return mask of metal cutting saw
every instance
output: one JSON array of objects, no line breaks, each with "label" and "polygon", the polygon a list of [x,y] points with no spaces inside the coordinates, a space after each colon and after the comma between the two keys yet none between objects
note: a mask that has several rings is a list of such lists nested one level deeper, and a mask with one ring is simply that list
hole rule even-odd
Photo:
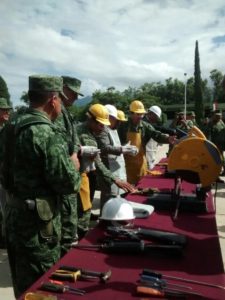
[{"label": "metal cutting saw", "polygon": [[220,152],[216,146],[212,142],[208,141],[202,131],[195,126],[189,130],[187,135],[181,138],[178,142],[173,148],[168,158],[168,172],[175,172],[175,187],[173,197],[176,201],[176,206],[174,215],[172,219],[176,219],[178,215],[178,211],[182,200],[181,190],[181,186],[182,180],[195,184],[199,187],[196,190],[196,198],[204,203],[208,190],[209,191],[212,183],[216,181],[221,171],[222,167],[222,157]]},{"label": "metal cutting saw", "polygon": [[[177,219],[179,208],[186,211],[199,212],[207,211],[207,206],[206,199],[212,183],[216,181],[222,169],[222,157],[219,150],[212,142],[208,141],[203,133],[195,126],[190,129],[188,133],[183,132],[183,135],[174,146],[168,157],[167,169],[165,173],[165,177],[174,178],[174,188],[170,191],[155,193],[151,196],[148,197],[148,203],[152,205],[157,209],[162,210],[164,209],[168,210],[175,209],[173,219]],[[196,185],[195,193],[187,193],[182,190],[182,181],[186,181]]]},{"label": "metal cutting saw", "polygon": [[171,152],[168,158],[168,171],[176,171],[176,174],[186,181],[197,184],[201,184],[202,187],[206,187],[211,185],[218,177],[221,171],[222,165],[222,157],[217,147],[211,142],[207,140],[205,136],[201,131],[201,130],[194,126],[190,130],[186,136],[180,139]]}]

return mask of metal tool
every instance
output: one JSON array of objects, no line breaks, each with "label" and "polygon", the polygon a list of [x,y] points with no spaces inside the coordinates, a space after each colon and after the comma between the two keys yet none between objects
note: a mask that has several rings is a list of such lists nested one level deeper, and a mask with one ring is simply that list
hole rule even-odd
[{"label": "metal tool", "polygon": [[57,282],[55,281],[51,281],[53,282],[42,283],[40,287],[41,290],[47,291],[51,292],[60,293],[68,292],[80,295],[84,295],[86,292],[84,290],[76,288],[73,288],[67,285],[65,285],[62,283]]},{"label": "metal tool", "polygon": [[170,286],[182,288],[187,289],[191,289],[193,288],[185,285],[184,285],[168,283],[166,280],[162,279],[152,276],[141,274],[141,280],[142,284],[144,282],[149,283],[153,283],[157,285],[161,288],[165,288]]},{"label": "metal tool", "polygon": [[[77,278],[86,279],[99,279],[100,281],[106,283],[104,282],[108,281],[111,276],[112,273],[111,270],[109,270],[105,272],[98,272],[90,270],[84,269],[77,267],[67,266],[63,265],[59,267],[59,269],[54,272],[60,274],[62,274],[62,271],[66,272],[71,276],[70,274],[72,273],[78,274]],[[78,272],[80,273],[77,273]]]},{"label": "metal tool", "polygon": [[141,286],[137,286],[137,290],[136,288],[138,294],[143,294],[153,296],[160,298],[168,297],[185,298],[186,298],[186,296],[192,295],[202,297],[202,294],[193,292],[185,291],[174,291],[170,289],[158,289],[150,287],[139,285]]},{"label": "metal tool", "polygon": [[162,278],[166,278],[180,281],[192,283],[201,285],[211,287],[217,288],[225,290],[225,287],[223,286],[214,284],[201,281],[194,280],[190,279],[184,278],[168,275],[161,274],[149,269],[144,269],[142,272],[143,275],[147,275],[155,277],[160,279]]},{"label": "metal tool", "polygon": [[183,254],[183,247],[179,245],[172,245],[156,244],[146,243],[144,247],[144,253],[147,254],[151,254],[153,253],[158,255],[163,254],[168,255],[174,257],[181,257]]},{"label": "metal tool", "polygon": [[211,142],[207,140],[205,136],[198,128],[194,126],[195,127],[191,128],[186,137],[181,138],[178,142],[173,148],[168,158],[168,171],[176,171],[177,175],[186,181],[191,182],[196,184],[200,184],[204,187],[210,186],[211,183],[215,182],[219,175],[221,171],[222,167],[222,158],[220,153],[217,147]]},{"label": "metal tool", "polygon": [[[182,179],[192,183],[197,184],[201,184],[202,191],[203,195],[206,195],[205,188],[209,187],[212,183],[216,181],[221,171],[223,162],[222,157],[217,147],[211,142],[207,140],[205,136],[198,128],[194,126],[195,127],[191,128],[186,136],[182,137],[178,142],[173,148],[168,158],[168,171],[172,171],[175,172],[175,185],[173,197],[176,201],[175,211],[173,216],[173,220],[177,219],[181,201],[181,185]],[[200,194],[195,193],[198,197]]]},{"label": "metal tool", "polygon": [[102,250],[108,253],[119,254],[124,254],[128,255],[135,254],[162,254],[171,255],[175,257],[180,257],[183,253],[183,247],[179,245],[169,245],[157,244],[147,243],[145,244],[143,240],[135,241],[114,240],[110,239],[110,240],[106,239],[108,240],[102,244],[96,245],[89,245],[79,244],[72,246],[79,249],[91,249]]},{"label": "metal tool", "polygon": [[78,244],[73,246],[74,248],[83,249],[89,249],[102,250],[109,253],[126,254],[136,254],[143,253],[145,246],[143,241],[120,241],[110,240],[101,244],[94,245],[90,245]]},{"label": "metal tool", "polygon": [[181,199],[180,195],[181,191],[181,183],[182,181],[180,177],[176,177],[175,180],[175,182],[174,195],[173,195],[176,201],[176,205],[175,210],[173,217],[173,220],[176,220],[177,219],[180,206]]},{"label": "metal tool", "polygon": [[58,280],[66,281],[70,281],[74,282],[78,280],[78,279],[83,276],[81,276],[81,272],[78,270],[74,272],[65,270],[54,270],[56,271],[52,273],[50,277],[51,278]]},{"label": "metal tool", "polygon": [[158,230],[154,229],[140,228],[141,227],[135,228],[128,228],[121,226],[108,226],[106,230],[107,233],[113,235],[111,236],[120,237],[124,237],[129,238],[132,240],[147,239],[154,241],[163,242],[161,243],[172,245],[178,245],[185,246],[187,243],[187,237],[184,235],[171,232]]}]

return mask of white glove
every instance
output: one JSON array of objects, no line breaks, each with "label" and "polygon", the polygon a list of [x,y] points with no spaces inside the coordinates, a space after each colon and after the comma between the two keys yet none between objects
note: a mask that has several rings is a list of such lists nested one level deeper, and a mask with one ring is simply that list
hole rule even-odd
[{"label": "white glove", "polygon": [[81,156],[84,157],[92,157],[92,158],[97,156],[100,152],[100,149],[96,148],[98,147],[92,146],[80,146],[81,150]]},{"label": "white glove", "polygon": [[134,145],[130,145],[130,140],[126,145],[122,146],[121,145],[122,152],[123,154],[127,154],[132,156],[136,156],[138,153],[138,148]]}]

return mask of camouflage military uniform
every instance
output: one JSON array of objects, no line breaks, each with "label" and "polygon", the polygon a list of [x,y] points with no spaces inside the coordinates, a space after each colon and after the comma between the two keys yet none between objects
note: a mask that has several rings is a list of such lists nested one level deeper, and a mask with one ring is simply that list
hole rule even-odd
[{"label": "camouflage military uniform", "polygon": [[[119,139],[117,131],[118,130],[113,130],[105,126],[104,130],[100,134],[96,136],[96,140],[101,151],[101,157],[102,161],[107,168],[116,176],[122,180],[127,181],[126,175],[125,164],[124,158],[122,152],[121,145],[116,144],[115,140],[115,136],[117,136],[119,141]],[[101,178],[101,182],[99,186],[101,193],[101,209],[106,201],[113,197],[115,197],[120,194],[125,192],[114,184],[108,182]],[[114,131],[117,133],[115,135]]]},{"label": "camouflage military uniform", "polygon": [[[69,195],[63,195],[61,201],[61,210],[62,236],[61,240],[62,256],[69,250],[71,244],[77,236],[77,225],[78,221],[77,210],[77,194],[74,193]],[[54,121],[54,125],[56,126],[56,130],[60,133],[64,141],[65,145],[68,149],[68,154],[71,155],[75,152],[79,152],[78,151],[79,140],[74,127],[72,118],[66,108],[62,104],[62,112],[60,116]]]},{"label": "camouflage military uniform", "polygon": [[138,126],[133,125],[131,121],[129,119],[128,122],[123,122],[118,129],[119,137],[120,135],[121,144],[124,144],[128,142],[127,140],[127,136],[126,135],[128,131],[135,132],[141,132],[142,143],[144,147],[145,146],[151,138],[158,142],[159,143],[168,143],[168,135],[164,134],[159,131],[155,130],[153,126],[146,122],[142,120]]},{"label": "camouflage military uniform", "polygon": [[[5,246],[5,236],[4,221],[5,207],[7,195],[7,193],[0,183],[0,246]],[[4,128],[7,121],[7,118],[5,118],[5,114],[7,114],[9,118],[9,112],[12,108],[8,103],[7,99],[1,97],[0,100],[0,148],[3,144],[3,140],[2,142]],[[2,161],[1,154],[0,155],[0,162]]]},{"label": "camouflage military uniform", "polygon": [[[4,224],[4,220],[5,202],[5,198],[6,200],[5,194],[6,192],[0,183],[0,245],[1,247],[4,243],[5,233]],[[1,146],[3,142],[2,139],[3,134],[4,126],[1,126],[0,129],[0,144]],[[0,157],[0,161],[2,160]]]},{"label": "camouflage military uniform", "polygon": [[[56,262],[60,257],[60,245],[61,225],[59,211],[58,207],[60,199],[60,195],[71,194],[78,191],[79,181],[79,174],[75,171],[74,166],[69,157],[61,136],[57,134],[52,124],[45,114],[39,111],[30,109],[26,114],[20,115],[16,121],[14,132],[14,144],[13,163],[11,173],[13,180],[13,186],[10,191],[12,194],[7,204],[6,215],[6,227],[7,247],[12,276],[15,295],[17,297],[23,292]],[[35,117],[36,124],[24,126],[24,124]],[[8,156],[3,151],[3,157]]]},{"label": "camouflage military uniform", "polygon": [[[86,123],[83,123],[76,126],[78,136],[81,143],[81,145],[92,146],[98,147],[97,143],[96,138],[89,130]],[[114,182],[115,178],[111,172],[109,171],[101,160],[99,156],[95,159],[95,165],[98,179],[100,178],[107,182],[111,184]],[[90,210],[83,212],[82,206],[80,200],[78,203],[78,212],[79,216],[78,227],[78,231],[82,232],[86,232],[88,230],[89,226],[91,212]]]},{"label": "camouflage military uniform", "polygon": [[193,126],[197,126],[197,124],[195,118],[195,112],[193,111],[187,111],[186,114],[186,122],[185,120],[187,128],[187,129],[191,129]]},{"label": "camouflage military uniform", "polygon": [[224,150],[225,152],[225,125],[223,121],[221,120],[219,120],[219,121],[215,123],[211,122],[209,124],[209,131],[208,129],[209,134],[208,136],[209,140],[215,144],[217,146],[221,153],[223,153]]}]

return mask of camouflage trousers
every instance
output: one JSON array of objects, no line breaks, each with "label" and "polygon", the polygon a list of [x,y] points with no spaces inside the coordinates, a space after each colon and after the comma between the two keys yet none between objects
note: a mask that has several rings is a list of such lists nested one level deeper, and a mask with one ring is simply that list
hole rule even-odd
[{"label": "camouflage trousers", "polygon": [[78,238],[79,240],[83,238],[86,233],[88,232],[90,223],[91,213],[91,209],[89,209],[85,211],[84,212],[82,204],[79,194],[78,196],[77,206],[78,208]]},{"label": "camouflage trousers", "polygon": [[77,239],[77,225],[78,221],[77,208],[77,194],[69,194],[71,195],[66,195],[62,196],[61,201],[60,214],[61,212],[61,222],[62,226],[61,235],[61,256],[68,252],[68,251],[71,247],[71,243],[76,239]]},{"label": "camouflage trousers", "polygon": [[5,227],[4,225],[5,221],[4,223],[5,215],[5,208],[7,196],[7,193],[5,189],[0,185],[0,231],[1,229],[0,234],[0,243],[3,242],[3,241],[5,237]]},{"label": "camouflage trousers", "polygon": [[17,298],[53,265],[60,259],[60,242],[61,228],[60,215],[58,214],[51,219],[51,235],[45,235],[46,222],[42,221],[37,213],[36,209],[32,210],[28,210],[28,208],[16,208],[6,204],[5,216],[6,234],[6,242],[9,261],[10,266],[15,297]]}]

